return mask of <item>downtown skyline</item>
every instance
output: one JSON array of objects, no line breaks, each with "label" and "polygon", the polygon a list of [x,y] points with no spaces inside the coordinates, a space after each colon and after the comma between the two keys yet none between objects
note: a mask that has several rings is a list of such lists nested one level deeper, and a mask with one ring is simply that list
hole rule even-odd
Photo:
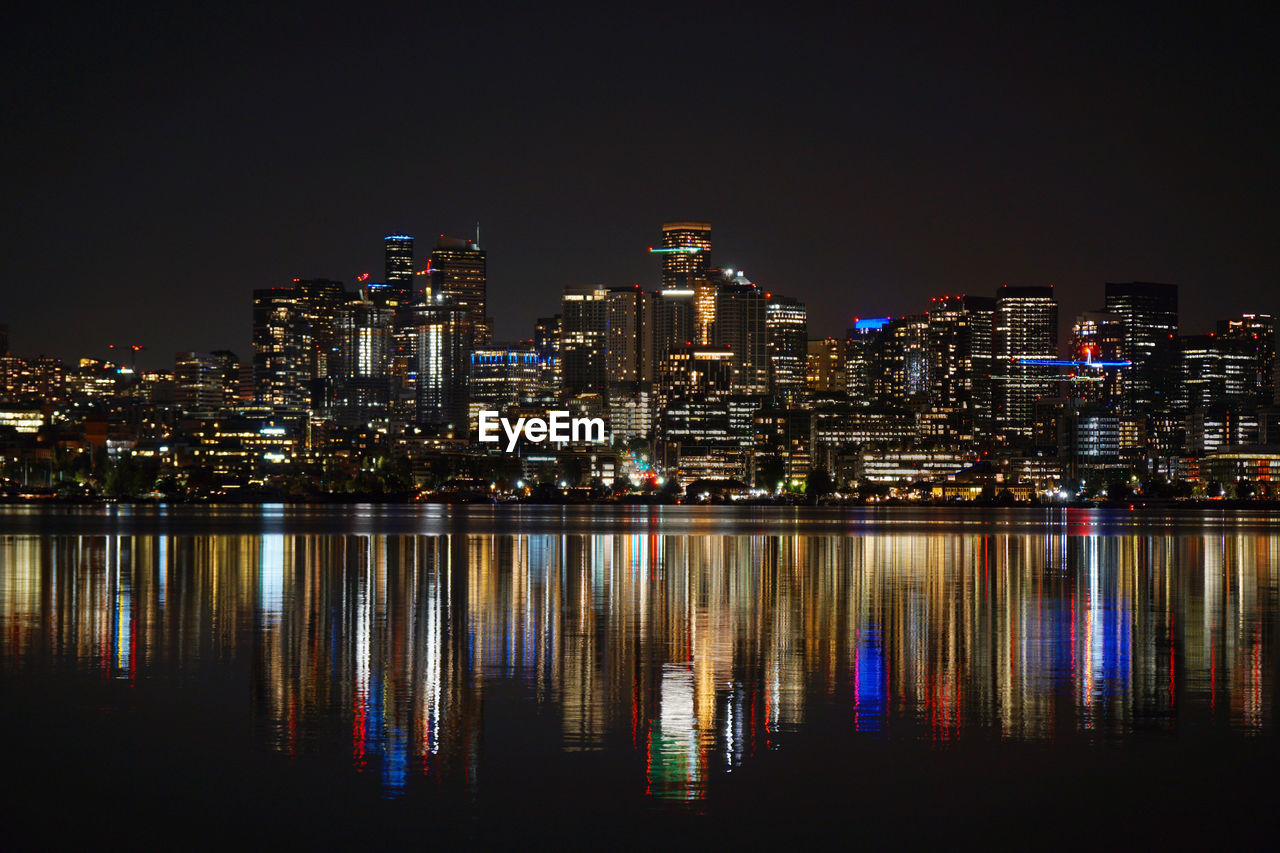
[{"label": "downtown skyline", "polygon": [[[688,215],[717,223],[719,260],[809,304],[816,335],[840,334],[851,314],[901,315],[936,293],[989,292],[1001,285],[1056,285],[1065,318],[1094,307],[1090,295],[1102,281],[1142,280],[1179,283],[1186,319],[1280,310],[1267,302],[1280,272],[1271,189],[1277,180],[1269,26],[1240,11],[1012,7],[980,19],[933,3],[890,14],[864,8],[788,14],[658,7],[635,10],[423,11],[374,5],[351,15],[285,5],[266,10],[228,9],[214,21],[195,10],[137,8],[59,16],[56,10],[24,9],[14,22],[16,48],[3,59],[9,105],[3,250],[14,283],[3,312],[16,351],[60,356],[101,355],[107,343],[144,343],[141,366],[162,367],[174,350],[248,349],[243,299],[254,289],[321,276],[353,283],[356,274],[379,268],[378,235],[397,233],[470,235],[478,219],[492,256],[490,283],[496,340],[517,339],[566,285],[656,285],[656,268],[644,250],[651,223]],[[1184,334],[1209,330],[1187,319]]]}]

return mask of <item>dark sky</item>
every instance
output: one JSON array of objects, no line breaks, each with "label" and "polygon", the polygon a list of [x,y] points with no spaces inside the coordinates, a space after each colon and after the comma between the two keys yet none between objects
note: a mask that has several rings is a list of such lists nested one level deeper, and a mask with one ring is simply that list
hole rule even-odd
[{"label": "dark sky", "polygon": [[150,10],[49,4],[6,14],[3,26],[3,252],[9,286],[1,313],[18,354],[103,355],[108,342],[146,344],[145,366],[168,366],[176,349],[249,351],[251,290],[302,276],[345,280],[366,269],[381,278],[381,236],[411,232],[425,249],[439,232],[469,236],[478,220],[489,257],[489,300],[499,339],[528,337],[534,317],[555,312],[565,284],[657,284],[657,263],[646,252],[666,218],[712,221],[715,262],[809,303],[812,336],[842,332],[849,317],[918,312],[934,293],[993,292],[1000,284],[1056,284],[1065,322],[1101,302],[1104,281],[1169,281],[1182,285],[1183,331],[1205,330],[1214,318],[1248,310],[1280,313],[1276,27],[1256,6],[980,5],[907,3],[829,8],[776,4],[767,15],[736,5],[648,3],[637,9],[472,3],[340,6],[313,3],[252,5],[166,3]]}]

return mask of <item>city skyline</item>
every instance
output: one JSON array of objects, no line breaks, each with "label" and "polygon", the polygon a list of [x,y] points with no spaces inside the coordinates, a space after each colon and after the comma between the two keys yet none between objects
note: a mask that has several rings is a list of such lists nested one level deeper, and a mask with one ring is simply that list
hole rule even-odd
[{"label": "city skyline", "polygon": [[[13,21],[15,49],[3,58],[9,113],[3,253],[15,284],[4,310],[16,351],[70,357],[102,354],[107,343],[147,345],[138,363],[156,367],[175,351],[247,350],[243,295],[299,277],[343,280],[383,267],[377,237],[394,233],[471,235],[478,219],[487,246],[496,339],[516,339],[567,284],[650,285],[658,278],[646,248],[652,223],[690,215],[717,224],[719,258],[781,292],[799,294],[839,334],[850,313],[897,315],[935,294],[1055,284],[1067,318],[1093,307],[1092,289],[1104,281],[1168,281],[1180,285],[1185,319],[1280,309],[1268,302],[1280,270],[1270,194],[1276,175],[1269,27],[1242,14],[1113,6],[1054,11],[1017,5],[982,17],[931,3],[892,14],[865,9],[721,15],[717,9],[562,11],[548,31],[541,11],[366,9],[349,17],[300,7],[225,11],[212,21],[193,10],[22,10]],[[692,96],[698,111],[675,106]]]}]

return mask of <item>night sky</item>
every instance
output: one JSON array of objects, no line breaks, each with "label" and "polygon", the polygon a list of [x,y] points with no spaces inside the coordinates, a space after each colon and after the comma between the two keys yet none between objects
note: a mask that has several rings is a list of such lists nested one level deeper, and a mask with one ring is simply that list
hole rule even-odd
[{"label": "night sky", "polygon": [[767,15],[738,6],[644,4],[640,10],[460,2],[438,8],[269,4],[234,10],[232,5],[168,3],[147,11],[38,4],[5,15],[3,27],[3,262],[9,283],[0,313],[19,355],[104,356],[107,343],[144,343],[143,366],[170,366],[173,351],[229,348],[250,356],[251,291],[301,277],[381,278],[383,234],[413,233],[423,258],[439,232],[470,237],[478,220],[489,257],[489,303],[500,341],[529,337],[534,317],[556,312],[564,285],[658,283],[658,263],[646,253],[665,219],[706,219],[713,224],[713,262],[808,303],[812,336],[842,333],[850,317],[923,311],[931,294],[993,292],[1001,284],[1056,284],[1065,327],[1078,311],[1100,306],[1104,281],[1168,281],[1181,285],[1183,331],[1205,331],[1215,318],[1249,310],[1280,313],[1276,27],[1257,7],[1014,5],[1009,8],[909,3],[831,10],[776,3]]}]

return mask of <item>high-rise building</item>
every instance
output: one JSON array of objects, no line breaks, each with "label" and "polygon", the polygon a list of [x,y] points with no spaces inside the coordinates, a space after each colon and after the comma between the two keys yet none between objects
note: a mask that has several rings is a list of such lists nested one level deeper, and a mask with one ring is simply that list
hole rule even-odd
[{"label": "high-rise building", "polygon": [[734,392],[738,394],[767,394],[769,389],[769,362],[765,313],[765,296],[761,290],[741,276],[721,280],[715,291],[715,309],[710,345],[731,350],[734,355]]},{"label": "high-rise building", "polygon": [[562,391],[570,396],[586,393],[606,394],[609,381],[608,334],[608,290],[602,287],[566,287],[563,295],[562,322],[560,339]]},{"label": "high-rise building", "polygon": [[[848,329],[842,355],[842,374],[843,388],[847,393],[849,400],[861,406],[871,406],[877,402],[877,391],[881,383],[882,361],[882,342],[892,318],[854,318],[854,325]],[[810,383],[811,390],[837,390],[824,388],[820,379],[817,384]],[[811,372],[812,377],[813,341],[810,345]]]},{"label": "high-rise building", "polygon": [[1129,413],[1149,413],[1168,409],[1173,400],[1178,363],[1177,335],[1179,322],[1177,285],[1144,282],[1105,283],[1105,311],[1117,315],[1122,323],[1122,343],[1120,357],[1132,364],[1121,376],[1121,393],[1124,412]]},{"label": "high-rise building", "polygon": [[1122,353],[1124,342],[1124,324],[1119,316],[1108,312],[1086,311],[1078,316],[1072,328],[1069,354],[1070,360],[1080,363],[1070,368],[1067,378],[1066,395],[1071,399],[1093,402],[1119,409]]},{"label": "high-rise building", "polygon": [[469,365],[470,353],[473,347],[467,311],[436,295],[431,302],[413,307],[413,323],[418,335],[415,350],[418,362],[416,388],[418,422],[459,437],[468,433]]},{"label": "high-rise building", "polygon": [[1243,350],[1254,355],[1256,373],[1252,384],[1254,397],[1259,404],[1268,404],[1276,401],[1276,350],[1277,342],[1275,317],[1267,314],[1244,314],[1237,318],[1217,321],[1217,336],[1220,340],[1237,342]]},{"label": "high-rise building", "polygon": [[632,287],[611,288],[606,295],[607,353],[608,384],[613,385],[653,381],[652,297],[636,285]]},{"label": "high-rise building", "polygon": [[210,353],[188,352],[175,353],[174,363],[175,401],[184,412],[211,415],[223,409],[227,402],[224,387],[225,367],[221,359]]},{"label": "high-rise building", "polygon": [[662,257],[662,290],[692,289],[695,282],[706,277],[709,266],[709,256],[711,245],[711,223],[689,221],[663,222],[660,246],[649,249]]},{"label": "high-rise building", "polygon": [[1049,364],[1058,358],[1058,312],[1052,286],[1006,286],[997,291],[993,335],[996,364],[993,380],[994,417],[996,433],[1007,443],[1016,444],[1031,441],[1034,429],[1036,400],[1055,396],[1058,379],[1057,366]]},{"label": "high-rise building", "polygon": [[413,265],[413,237],[406,235],[389,235],[384,238],[384,279],[388,303],[395,305],[406,305],[413,300],[413,292],[415,276]]},{"label": "high-rise building", "polygon": [[929,321],[927,314],[913,314],[892,319],[881,333],[880,344],[881,368],[877,371],[880,381],[876,388],[876,398],[881,405],[898,406],[927,407],[930,388]]},{"label": "high-rise building", "polygon": [[540,396],[553,397],[559,394],[561,386],[561,340],[562,314],[549,317],[538,318],[535,323],[533,344],[541,365]]},{"label": "high-rise building", "polygon": [[533,348],[499,345],[474,348],[470,356],[469,383],[469,401],[470,423],[477,424],[480,410],[506,411],[509,406],[527,404],[538,395],[541,379],[542,365],[537,353]]},{"label": "high-rise building", "polygon": [[477,346],[489,344],[492,339],[492,323],[487,314],[487,253],[474,241],[450,238],[440,234],[437,246],[430,256],[431,284],[433,295],[442,297],[465,312],[472,331],[473,342]]},{"label": "high-rise building", "polygon": [[771,393],[790,398],[798,395],[805,389],[807,362],[807,312],[804,304],[792,298],[775,294],[766,294],[765,319],[769,366],[769,383]]},{"label": "high-rise building", "polygon": [[665,289],[651,294],[653,311],[653,363],[660,366],[674,348],[693,345],[695,338],[695,323],[694,288],[686,287]]},{"label": "high-rise building", "polygon": [[334,328],[338,349],[334,410],[335,420],[346,425],[356,425],[385,419],[389,416],[392,337],[394,309],[366,300],[352,300],[335,313]]},{"label": "high-rise building", "polygon": [[811,392],[822,393],[843,392],[846,388],[846,363],[842,343],[836,337],[807,341],[806,364],[806,389]]},{"label": "high-rise building", "polygon": [[310,407],[312,373],[316,349],[312,327],[303,309],[298,292],[293,287],[255,289],[253,315],[253,366],[257,401],[278,410],[303,411]]}]

